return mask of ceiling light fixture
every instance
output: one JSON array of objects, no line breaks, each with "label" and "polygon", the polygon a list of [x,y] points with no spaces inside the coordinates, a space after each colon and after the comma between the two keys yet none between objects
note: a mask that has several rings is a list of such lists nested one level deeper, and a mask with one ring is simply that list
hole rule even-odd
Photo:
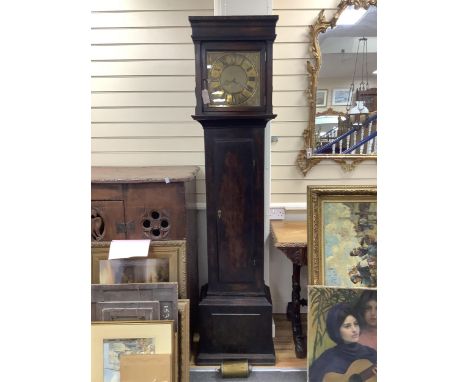
[{"label": "ceiling light fixture", "polygon": [[356,105],[351,108],[352,100],[355,89],[355,82],[356,72],[358,68],[358,58],[360,54],[360,48],[362,43],[362,47],[361,74],[361,81],[358,85],[356,90],[361,91],[365,91],[369,89],[368,80],[368,60],[367,55],[368,51],[367,46],[367,37],[359,38],[358,45],[355,58],[355,64],[353,76],[349,91],[348,99],[348,103],[346,109],[348,114],[366,114],[370,112],[362,100],[356,100]]}]

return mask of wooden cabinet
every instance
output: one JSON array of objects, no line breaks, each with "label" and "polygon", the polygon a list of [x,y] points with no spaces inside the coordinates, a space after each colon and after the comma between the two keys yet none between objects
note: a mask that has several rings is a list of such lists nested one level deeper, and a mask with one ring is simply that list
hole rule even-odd
[{"label": "wooden cabinet", "polygon": [[[200,168],[194,166],[156,166],[152,167],[92,167],[91,199],[91,241],[106,241],[128,239],[149,239],[153,241],[172,240],[186,240],[187,251],[186,255],[187,289],[187,296],[190,300],[192,310],[196,310],[199,294],[198,279],[197,241],[195,201],[195,178]],[[196,313],[191,316],[196,318]]]}]

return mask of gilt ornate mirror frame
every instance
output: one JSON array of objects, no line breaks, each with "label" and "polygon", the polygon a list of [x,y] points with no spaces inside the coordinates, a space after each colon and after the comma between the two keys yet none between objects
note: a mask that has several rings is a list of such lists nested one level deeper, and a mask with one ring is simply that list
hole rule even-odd
[{"label": "gilt ornate mirror frame", "polygon": [[330,159],[340,164],[343,170],[347,172],[352,171],[357,164],[367,159],[377,160],[377,155],[373,154],[324,154],[307,156],[307,152],[311,150],[315,150],[316,144],[315,126],[316,110],[316,96],[318,81],[318,76],[322,61],[321,49],[318,40],[319,33],[323,33],[329,28],[334,28],[338,19],[342,13],[348,6],[353,5],[356,9],[361,8],[367,9],[371,6],[377,6],[377,0],[341,0],[334,15],[329,22],[326,20],[324,15],[325,9],[321,10],[315,23],[309,26],[309,32],[310,44],[309,49],[311,56],[311,60],[307,62],[307,70],[309,78],[309,86],[307,91],[309,104],[309,118],[307,128],[303,131],[304,147],[300,151],[295,162],[305,177],[310,169],[324,159]]}]

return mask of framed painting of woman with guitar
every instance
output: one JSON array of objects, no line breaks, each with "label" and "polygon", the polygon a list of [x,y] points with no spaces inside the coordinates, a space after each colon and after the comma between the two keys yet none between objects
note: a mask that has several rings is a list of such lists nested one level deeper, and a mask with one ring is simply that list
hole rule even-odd
[{"label": "framed painting of woman with guitar", "polygon": [[377,322],[376,309],[377,296],[375,288],[346,288],[319,286],[308,286],[308,360],[308,382],[365,382],[372,382],[377,381],[377,352],[374,347],[368,346],[369,342],[376,347],[376,338],[370,340],[368,336],[376,335],[376,331],[368,330],[367,344],[361,343],[361,331],[370,325],[365,323],[366,316],[376,329]]}]

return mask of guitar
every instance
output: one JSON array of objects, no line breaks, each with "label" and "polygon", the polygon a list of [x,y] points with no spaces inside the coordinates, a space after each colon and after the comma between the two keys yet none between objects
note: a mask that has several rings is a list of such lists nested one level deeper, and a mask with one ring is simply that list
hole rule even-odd
[{"label": "guitar", "polygon": [[347,371],[343,374],[332,372],[326,373],[322,382],[377,382],[377,365],[373,363],[366,359],[360,359],[355,361],[348,367]]}]

